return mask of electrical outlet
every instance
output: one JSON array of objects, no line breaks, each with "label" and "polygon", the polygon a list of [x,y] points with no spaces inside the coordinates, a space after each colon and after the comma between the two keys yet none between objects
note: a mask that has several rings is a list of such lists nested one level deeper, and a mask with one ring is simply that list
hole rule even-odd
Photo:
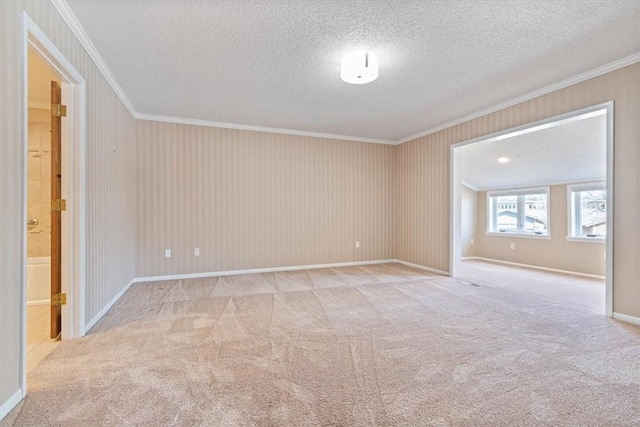
[{"label": "electrical outlet", "polygon": [[170,258],[171,256],[171,249],[165,249],[164,254],[165,258]]},{"label": "electrical outlet", "polygon": [[355,248],[360,248],[360,241],[356,241],[355,244]]},{"label": "electrical outlet", "polygon": [[470,239],[470,245],[474,245],[474,239],[472,239],[474,238]]},{"label": "electrical outlet", "polygon": [[198,248],[194,248],[194,256],[200,256],[200,249]]},{"label": "electrical outlet", "polygon": [[510,244],[510,248],[511,250],[515,250],[515,243],[513,242],[511,243]]}]

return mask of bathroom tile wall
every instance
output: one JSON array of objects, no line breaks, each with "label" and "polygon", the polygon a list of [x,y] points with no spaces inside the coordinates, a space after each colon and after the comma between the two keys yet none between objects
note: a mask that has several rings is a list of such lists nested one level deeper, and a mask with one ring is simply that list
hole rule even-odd
[{"label": "bathroom tile wall", "polygon": [[51,236],[51,165],[50,112],[43,109],[29,108],[28,135],[28,169],[27,216],[26,221],[37,219],[38,225],[28,225],[27,244],[27,257],[45,257],[50,256]]}]

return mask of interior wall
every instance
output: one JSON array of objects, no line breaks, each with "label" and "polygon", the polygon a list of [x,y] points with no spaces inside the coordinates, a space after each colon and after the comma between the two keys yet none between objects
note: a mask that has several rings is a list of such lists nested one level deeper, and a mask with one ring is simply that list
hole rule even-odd
[{"label": "interior wall", "polygon": [[476,239],[478,219],[478,193],[470,188],[462,185],[461,192],[461,247],[462,257],[468,257],[477,256],[477,246]]},{"label": "interior wall", "polygon": [[87,203],[86,316],[89,321],[133,278],[135,267],[135,192],[131,183],[135,181],[133,150],[135,133],[134,120],[54,7],[51,2],[17,1],[1,1],[0,7],[0,61],[2,68],[0,84],[0,191],[4,207],[0,220],[0,347],[0,406],[20,389],[20,335],[25,245],[22,240],[26,220],[23,205],[26,188],[23,182],[25,146],[22,136],[23,111],[22,86],[23,74],[22,57],[21,11],[26,11],[29,15],[86,80],[87,100],[86,151]]},{"label": "interior wall", "polygon": [[[22,201],[26,190],[23,182],[25,142],[21,138],[23,118],[20,13],[24,9],[87,80],[87,252],[86,302],[87,320],[92,318],[135,276],[395,258],[446,271],[449,266],[449,145],[607,101],[615,100],[614,237],[614,311],[640,318],[640,268],[637,261],[640,245],[640,227],[638,223],[640,176],[640,63],[394,147],[353,142],[147,122],[135,122],[50,2],[4,1],[0,3],[0,51],[3,77],[0,81],[0,191],[6,207],[0,221],[0,405],[20,389],[20,333],[24,257]],[[163,249],[172,248],[173,258],[163,258]],[[201,248],[201,257],[193,257],[193,247]],[[356,250],[354,240],[360,240],[362,247]]]},{"label": "interior wall", "polygon": [[[392,258],[392,187],[393,147],[387,145],[145,121],[138,121],[136,126],[136,160],[138,201],[137,244],[137,277],[386,259]],[[164,258],[164,249],[172,249],[172,258]],[[200,257],[193,256],[194,248],[200,248]]]},{"label": "interior wall", "polygon": [[27,257],[49,257],[51,253],[51,136],[50,132],[51,126],[51,115],[50,110],[46,110],[34,108],[28,108],[28,144],[27,177],[27,220],[35,219],[37,224],[28,226],[27,241]]},{"label": "interior wall", "polygon": [[[485,234],[487,221],[487,192],[477,192],[478,215],[477,249],[476,256],[543,267],[603,276],[606,274],[605,252],[606,242],[591,241],[583,242],[567,241],[568,231],[568,214],[567,185],[555,185],[550,187],[549,210],[549,229],[550,239],[498,235],[489,235]],[[515,243],[515,249],[511,251],[510,246],[511,242]]]},{"label": "interior wall", "polygon": [[[27,220],[36,220],[37,224],[28,226],[27,233],[27,257],[49,257],[51,253],[51,116],[50,108],[51,81],[60,81],[59,77],[44,60],[35,53],[34,49],[30,48],[28,54],[28,143],[27,166]],[[40,288],[44,291],[48,284],[44,282]],[[51,292],[47,291],[45,295]]]},{"label": "interior wall", "polygon": [[614,238],[613,305],[615,312],[640,318],[640,267],[638,261],[640,245],[640,225],[638,221],[640,206],[640,143],[640,62],[528,101],[402,144],[396,147],[397,162],[396,169],[397,191],[396,258],[425,266],[449,271],[450,166],[450,145],[602,103],[614,101]]},{"label": "interior wall", "polygon": [[396,220],[395,225],[395,258],[401,260],[446,272],[449,268],[449,214],[450,208],[449,185],[449,145],[443,131],[425,138],[429,141],[411,141],[395,147],[395,180],[396,200],[394,207]]},{"label": "interior wall", "polygon": [[28,50],[28,104],[29,108],[34,108],[50,110],[51,96],[51,81],[55,81],[60,82],[60,78],[47,62],[40,58],[34,49],[31,46]]}]

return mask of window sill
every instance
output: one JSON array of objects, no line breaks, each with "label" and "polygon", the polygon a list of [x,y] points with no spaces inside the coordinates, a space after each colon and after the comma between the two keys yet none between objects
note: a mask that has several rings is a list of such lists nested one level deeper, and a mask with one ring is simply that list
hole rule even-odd
[{"label": "window sill", "polygon": [[592,237],[572,236],[568,236],[567,235],[566,240],[572,242],[578,242],[597,243],[606,243],[606,237]]},{"label": "window sill", "polygon": [[495,236],[515,238],[522,238],[535,239],[550,240],[551,236],[547,234],[535,234],[531,233],[531,234],[508,232],[496,232],[486,231],[484,235],[491,236]]}]

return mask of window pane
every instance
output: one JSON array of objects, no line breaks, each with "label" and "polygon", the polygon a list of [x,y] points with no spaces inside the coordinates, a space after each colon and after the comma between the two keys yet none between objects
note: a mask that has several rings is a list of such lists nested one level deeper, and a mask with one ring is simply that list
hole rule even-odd
[{"label": "window pane", "polygon": [[515,232],[517,231],[518,205],[517,196],[496,196],[496,230],[493,231],[508,231]]},{"label": "window pane", "polygon": [[592,190],[588,191],[580,191],[578,196],[579,204],[579,222],[576,228],[576,232],[584,236],[606,236],[606,190]]},{"label": "window pane", "polygon": [[523,231],[538,234],[547,234],[548,230],[548,215],[547,194],[533,194],[524,196],[524,224]]}]

